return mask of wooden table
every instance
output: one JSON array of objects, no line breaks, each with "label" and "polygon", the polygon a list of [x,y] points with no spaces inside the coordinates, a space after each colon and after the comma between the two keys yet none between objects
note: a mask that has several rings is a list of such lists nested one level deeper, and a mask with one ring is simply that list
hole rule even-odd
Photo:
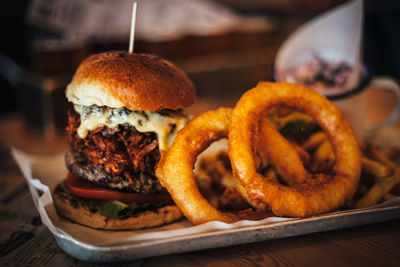
[{"label": "wooden table", "polygon": [[[214,266],[218,267],[227,266],[399,266],[400,258],[400,220],[386,222],[333,231],[312,234],[275,240],[190,252],[149,258],[114,264],[105,264],[101,266],[141,266],[145,267],[156,266]],[[22,250],[27,249],[34,251],[31,260],[35,257],[39,259],[48,257],[49,253],[56,259],[61,259],[60,266],[95,266],[95,265],[77,260],[66,254],[58,246],[45,226],[40,224],[39,218],[32,201],[21,173],[13,163],[6,163],[4,146],[2,150],[0,185],[8,184],[4,179],[14,179],[13,194],[26,195],[23,208],[18,214],[20,221],[36,222],[38,228],[34,232],[37,238],[45,236],[48,243],[45,247],[30,247],[33,240],[26,240],[26,244],[21,244],[8,254],[2,255],[2,251],[7,243],[7,238],[0,240],[4,246],[0,246],[0,263],[6,263],[12,266],[17,265],[17,257],[13,255]],[[10,231],[11,227],[4,217],[10,212],[7,207],[10,196],[1,195],[3,188],[0,192],[0,225],[4,236],[10,238],[19,231]],[[50,258],[47,263],[53,263]],[[24,224],[22,223],[20,228],[24,228]]]},{"label": "wooden table", "polygon": [[335,231],[326,232],[294,237],[235,246],[158,257],[145,259],[142,266],[172,266],[176,267],[181,266],[213,266],[217,267],[228,266],[399,266],[400,258],[400,249],[399,245],[400,237],[400,232],[399,228],[400,220]]},{"label": "wooden table", "polygon": [[[214,266],[319,266],[399,266],[400,260],[400,220],[386,222],[345,229],[254,243],[169,255],[118,263],[116,266]],[[33,131],[26,131],[22,124],[19,116],[8,116],[2,118],[0,125],[1,157],[0,168],[1,174],[0,185],[16,187],[10,191],[29,195],[24,179],[14,163],[12,163],[7,152],[8,146],[17,146],[30,152],[45,153],[52,153],[65,150],[67,147],[62,136],[45,137]],[[94,265],[77,260],[64,253],[55,243],[46,227],[40,224],[35,229],[42,234],[47,234],[47,240],[52,240],[45,249],[36,248],[35,254],[37,258],[43,257],[48,254],[50,248],[54,258],[62,259],[62,265],[81,266],[94,266]],[[15,227],[4,222],[4,217],[11,211],[7,210],[8,196],[1,195],[4,189],[0,190],[1,203],[0,224],[6,234],[10,228],[8,239],[15,233]],[[222,105],[232,105],[229,101],[224,102],[208,100],[200,100],[198,104],[190,109],[195,113]],[[38,215],[31,200],[26,200],[25,207],[31,211],[19,213],[21,221],[33,221],[38,219]],[[2,257],[0,249],[0,260],[7,259],[11,265],[17,264],[16,258],[9,256],[23,248],[25,244],[20,244],[15,250]],[[3,238],[3,247],[0,248],[4,250],[7,243],[7,238]],[[370,99],[375,99],[377,95],[371,95]],[[103,266],[115,266],[111,263]],[[47,263],[54,263],[50,259]],[[13,183],[8,180],[13,178]]]},{"label": "wooden table", "polygon": [[[352,228],[247,244],[141,259],[128,262],[101,264],[101,266],[214,266],[218,267],[233,266],[390,266],[400,266],[400,220],[360,226]],[[41,224],[24,178],[8,153],[8,149],[12,146],[34,153],[49,154],[67,150],[67,146],[64,137],[58,134],[50,134],[46,136],[36,131],[24,128],[21,115],[12,114],[0,118],[0,266],[98,266],[72,258],[61,250],[46,227]],[[189,109],[194,114],[221,106],[232,106],[243,92],[255,85],[257,81],[269,79],[271,72],[270,66],[278,48],[289,32],[301,23],[295,20],[270,35],[231,36],[227,39],[222,37],[217,38],[213,37],[204,39],[203,46],[196,37],[189,38],[190,45],[185,44],[177,49],[176,44],[172,43],[152,45],[137,43],[134,51],[156,53],[172,60],[187,72],[198,88],[200,99],[199,103]],[[102,46],[72,53],[36,53],[35,70],[46,75],[72,72],[87,54],[109,49]],[[394,106],[392,96],[369,93],[369,103],[378,98],[383,98],[387,105],[378,110],[368,109],[370,120],[378,120]],[[126,49],[126,43],[117,48],[113,43],[112,49]],[[394,126],[400,134],[400,119]],[[187,60],[182,55],[191,56]],[[245,47],[249,53],[243,53]]]}]

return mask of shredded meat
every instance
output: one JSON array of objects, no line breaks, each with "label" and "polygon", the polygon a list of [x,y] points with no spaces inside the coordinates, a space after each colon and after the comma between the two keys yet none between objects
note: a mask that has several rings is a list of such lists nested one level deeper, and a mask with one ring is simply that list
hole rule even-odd
[{"label": "shredded meat", "polygon": [[156,166],[160,158],[160,154],[158,148],[158,141],[155,133],[143,133],[139,132],[133,127],[127,124],[121,125],[115,128],[110,128],[103,126],[89,132],[85,139],[81,139],[76,132],[80,124],[80,118],[78,114],[72,111],[68,111],[68,125],[66,129],[67,136],[72,152],[79,153],[79,157],[84,159],[84,168],[93,168],[101,166],[110,178],[114,180],[117,178],[126,180],[120,182],[131,184],[135,184],[133,180],[142,177],[148,177],[156,182],[157,187],[161,188],[157,179],[154,174]]}]

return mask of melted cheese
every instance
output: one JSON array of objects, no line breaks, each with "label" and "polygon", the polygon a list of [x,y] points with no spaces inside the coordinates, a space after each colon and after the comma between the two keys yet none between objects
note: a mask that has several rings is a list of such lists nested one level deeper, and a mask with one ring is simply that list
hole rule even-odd
[{"label": "melted cheese", "polygon": [[131,111],[124,108],[116,109],[94,106],[74,105],[75,112],[80,113],[81,123],[77,131],[79,137],[83,139],[87,136],[88,132],[102,126],[106,126],[109,128],[113,128],[123,124],[128,124],[136,128],[137,131],[142,132],[155,132],[157,135],[160,150],[167,150],[172,144],[178,131],[184,127],[188,119],[180,113],[174,112],[168,112],[165,114],[161,114],[156,112],[144,111]]}]

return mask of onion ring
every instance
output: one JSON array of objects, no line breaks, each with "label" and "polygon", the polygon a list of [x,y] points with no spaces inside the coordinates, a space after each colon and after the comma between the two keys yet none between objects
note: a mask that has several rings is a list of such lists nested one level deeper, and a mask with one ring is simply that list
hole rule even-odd
[{"label": "onion ring", "polygon": [[[328,100],[316,92],[301,85],[286,83],[280,83],[260,82],[256,87],[246,92],[241,98],[234,109],[229,127],[228,144],[228,151],[233,171],[247,191],[248,195],[253,202],[260,201],[270,206],[274,214],[279,216],[302,217],[314,215],[333,210],[341,206],[354,195],[359,181],[361,166],[361,157],[357,142],[351,127],[340,111]],[[270,149],[274,142],[284,143],[283,138],[272,125],[265,123],[260,124],[260,119],[271,108],[277,105],[294,109],[304,112],[313,117],[316,122],[326,133],[332,145],[336,158],[333,177],[323,174],[316,174],[312,175],[305,171],[302,164],[292,162],[290,168],[285,163],[285,155],[290,148],[286,145],[284,154],[282,147]],[[268,148],[268,160],[277,165],[281,173],[290,173],[294,170],[297,174],[283,177],[289,186],[280,184],[257,173],[256,168],[257,163],[254,157],[254,147],[261,135],[263,136],[263,142],[268,142],[262,146]]]},{"label": "onion ring", "polygon": [[[304,167],[301,159],[299,155],[291,143],[288,141],[276,131],[274,126],[267,119],[263,119],[261,123],[262,123],[260,135],[262,139],[258,139],[259,145],[258,147],[260,156],[266,159],[269,163],[274,165],[278,173],[284,182],[290,185],[294,183],[294,182],[299,183],[303,182],[307,176],[307,172]],[[276,151],[280,151],[280,152],[277,158]],[[273,133],[273,137],[271,136]]]},{"label": "onion ring", "polygon": [[240,220],[240,218],[234,214],[221,212],[216,209],[203,197],[199,191],[194,177],[193,170],[194,164],[198,155],[214,141],[227,137],[228,131],[228,127],[232,110],[225,108],[221,108],[216,111],[210,111],[202,114],[196,117],[187,124],[178,134],[169,150],[163,155],[156,169],[156,175],[161,183],[168,191],[171,195],[175,203],[181,210],[187,219],[194,224],[198,224],[214,220],[230,223]]},{"label": "onion ring", "polygon": [[266,217],[271,216],[271,212],[264,205],[254,210],[248,209],[241,211],[236,214],[222,212],[213,207],[201,194],[196,183],[193,171],[194,166],[197,156],[213,142],[228,136],[228,128],[232,110],[228,108],[221,108],[215,111],[208,111],[192,119],[178,134],[175,139],[173,144],[168,151],[163,153],[156,170],[156,175],[161,183],[168,191],[171,195],[175,203],[180,209],[188,220],[195,224],[199,224],[211,221],[220,221],[228,223],[232,223],[242,219],[253,220],[258,220]]}]

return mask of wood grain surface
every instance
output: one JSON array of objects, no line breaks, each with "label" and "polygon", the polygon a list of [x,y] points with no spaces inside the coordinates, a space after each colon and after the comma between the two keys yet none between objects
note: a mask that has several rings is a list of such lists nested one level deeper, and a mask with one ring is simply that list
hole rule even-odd
[{"label": "wood grain surface", "polygon": [[200,266],[217,267],[240,266],[399,266],[400,260],[400,249],[399,245],[400,237],[400,228],[399,226],[400,220],[346,229],[268,241],[193,252],[174,255],[163,256],[145,259],[142,265],[143,267],[166,266]]},{"label": "wood grain surface", "polygon": [[[241,266],[371,266],[400,266],[400,220],[395,220],[382,223],[367,225],[345,229],[280,239],[212,249],[149,258],[125,262],[101,264],[101,266],[141,266],[145,267],[160,266],[207,266],[212,267]],[[67,147],[63,136],[43,136],[24,127],[19,116],[8,116],[0,119],[0,144],[5,152],[9,146],[15,146],[26,151],[46,154],[65,151]],[[2,152],[0,161],[2,185],[7,187],[9,179],[17,179],[20,186],[24,181],[21,173],[12,166]],[[222,106],[232,106],[234,102],[229,100],[225,101],[205,99],[200,99],[199,103],[191,108],[191,113],[196,113]],[[97,266],[97,264],[87,263],[77,260],[66,254],[54,243],[52,248],[58,255],[62,255],[65,264],[69,266]],[[375,110],[376,120],[389,108],[392,103],[384,107],[383,111]],[[29,203],[29,209],[34,212],[34,206],[30,198]],[[1,213],[7,212],[7,203],[3,204]],[[38,255],[49,253],[45,250],[37,250]],[[399,132],[399,120],[394,126],[395,130]],[[49,231],[41,226],[41,231]],[[29,194],[26,187],[24,193]],[[7,227],[1,230],[9,231]],[[371,98],[378,97],[372,94]]]}]

